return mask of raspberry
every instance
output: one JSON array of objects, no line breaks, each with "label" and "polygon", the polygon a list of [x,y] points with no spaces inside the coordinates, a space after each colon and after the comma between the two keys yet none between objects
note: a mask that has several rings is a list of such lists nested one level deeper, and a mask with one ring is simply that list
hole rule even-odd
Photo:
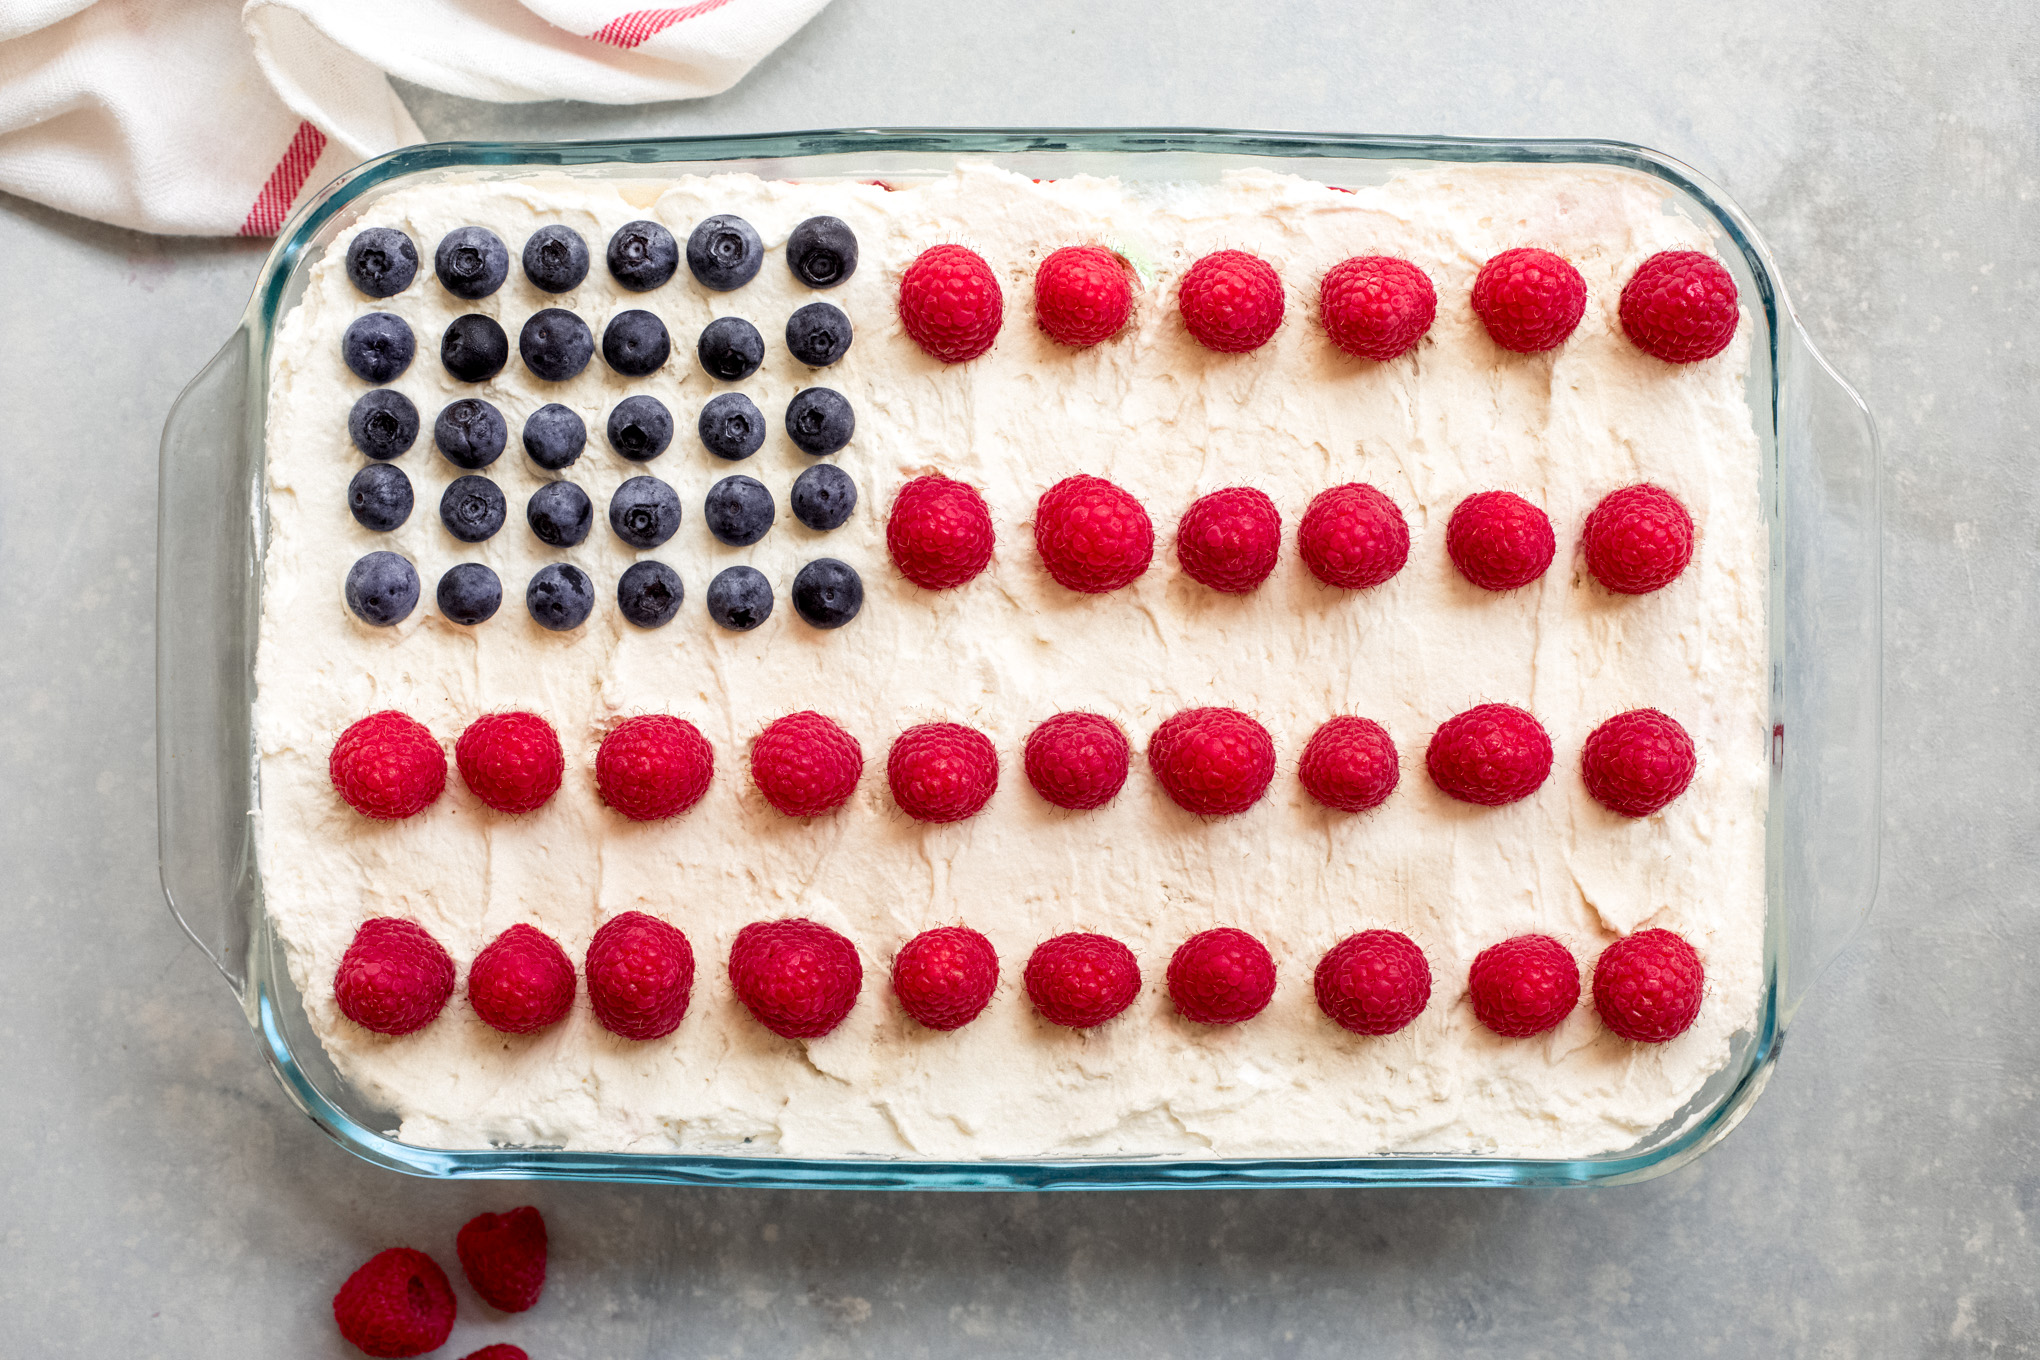
[{"label": "raspberry", "polygon": [[888,782],[896,804],[916,820],[938,824],[966,820],[981,811],[998,786],[997,754],[990,740],[972,728],[956,723],[939,722],[918,725],[903,732],[893,743],[888,756]]},{"label": "raspberry", "polygon": [[462,1360],[529,1360],[528,1353],[522,1348],[509,1343],[494,1343],[469,1354]]},{"label": "raspberry", "polygon": [[1535,353],[1557,348],[1574,332],[1585,310],[1586,286],[1579,272],[1561,257],[1539,248],[1516,248],[1495,255],[1480,269],[1472,289],[1472,306],[1497,346],[1520,353]]},{"label": "raspberry", "polygon": [[1476,1018],[1488,1029],[1505,1037],[1526,1037],[1551,1029],[1565,1019],[1577,1004],[1581,989],[1579,970],[1573,955],[1560,941],[1543,934],[1524,934],[1489,947],[1475,958],[1469,973],[1469,994]]},{"label": "raspberry", "polygon": [[1727,269],[1709,256],[1696,251],[1664,251],[1647,258],[1622,290],[1617,314],[1626,335],[1640,349],[1664,361],[1683,364],[1708,359],[1721,352],[1733,339],[1739,320],[1738,291]]},{"label": "raspberry", "polygon": [[1040,796],[1055,806],[1072,810],[1092,810],[1112,800],[1124,785],[1130,766],[1130,742],[1121,728],[1110,719],[1092,713],[1068,712],[1055,715],[1035,728],[1025,744],[1024,761],[1027,778]]},{"label": "raspberry", "polygon": [[1326,274],[1320,288],[1320,319],[1329,337],[1339,348],[1356,357],[1389,362],[1415,348],[1435,320],[1437,299],[1433,283],[1421,269],[1405,260],[1382,256],[1357,256],[1341,262]]},{"label": "raspberry", "polygon": [[660,1038],[674,1031],[684,1017],[690,1000],[696,962],[689,940],[678,928],[645,913],[630,910],[611,919],[598,928],[588,947],[583,967],[596,1020],[607,1030],[623,1038],[642,1041]]},{"label": "raspberry", "polygon": [[1054,340],[1072,347],[1089,347],[1110,339],[1125,326],[1132,308],[1132,273],[1125,261],[1113,252],[1093,245],[1059,248],[1043,260],[1035,275],[1034,292],[1037,324]]},{"label": "raspberry", "polygon": [[1299,779],[1308,794],[1321,805],[1341,812],[1358,813],[1377,807],[1387,799],[1399,783],[1399,756],[1389,734],[1380,724],[1366,718],[1346,715],[1333,717],[1318,728],[1305,747],[1299,766]]},{"label": "raspberry", "polygon": [[840,933],[804,917],[746,924],[732,943],[727,971],[739,999],[759,1022],[774,1033],[787,1038],[819,1038],[831,1032],[850,1011],[861,989],[862,967],[853,943]]},{"label": "raspberry", "polygon": [[691,808],[706,792],[714,771],[714,751],[693,723],[665,714],[646,714],[625,719],[604,737],[595,760],[596,785],[604,802],[634,821],[649,821],[667,819]]},{"label": "raspberry", "polygon": [[1298,525],[1298,552],[1314,576],[1324,584],[1346,589],[1367,589],[1393,578],[1406,564],[1410,545],[1408,525],[1396,504],[1372,485],[1351,483],[1324,490],[1314,498]]},{"label": "raspberry", "polygon": [[1258,802],[1272,781],[1275,765],[1274,747],[1268,731],[1251,716],[1230,708],[1205,707],[1186,710],[1164,721],[1151,738],[1147,753],[1150,767],[1172,800],[1185,810],[1202,815],[1225,815],[1244,812]]},{"label": "raspberry", "polygon": [[1138,995],[1142,983],[1139,966],[1130,948],[1113,938],[1093,933],[1068,933],[1045,940],[1032,952],[1023,974],[1026,991],[1037,1012],[1050,1023],[1072,1028],[1090,1028],[1104,1023],[1124,1011]]},{"label": "raspberry", "polygon": [[364,717],[348,727],[336,743],[329,758],[329,777],[338,794],[360,814],[378,820],[399,820],[413,816],[434,802],[444,789],[447,765],[444,749],[425,726],[398,710],[387,710]]},{"label": "raspberry", "polygon": [[1672,583],[1690,563],[1694,547],[1694,523],[1684,505],[1669,492],[1652,484],[1639,484],[1608,493],[1587,516],[1581,540],[1588,571],[1609,591],[1633,595],[1653,592]]},{"label": "raspberry", "polygon": [[998,983],[998,959],[992,943],[981,933],[960,925],[927,930],[909,940],[895,957],[891,975],[892,988],[906,1014],[926,1027],[951,1032],[973,1021],[989,1004]]},{"label": "raspberry", "polygon": [[369,1030],[388,1035],[410,1034],[436,1019],[454,988],[455,968],[449,953],[422,926],[398,918],[376,917],[362,923],[335,971],[335,999],[344,1016]]},{"label": "raspberry", "polygon": [[1276,964],[1265,945],[1246,931],[1224,926],[1196,934],[1175,950],[1166,973],[1168,991],[1180,1015],[1195,1024],[1230,1025],[1252,1019],[1268,1006],[1276,984]]},{"label": "raspberry", "polygon": [[901,281],[898,303],[900,318],[909,336],[928,354],[946,363],[962,363],[990,350],[1002,324],[1003,302],[997,277],[978,253],[959,245],[938,245],[923,252],[906,270]]},{"label": "raspberry", "polygon": [[576,989],[576,975],[571,961],[555,940],[529,924],[515,924],[500,934],[479,953],[470,966],[467,987],[469,1003],[483,1021],[500,1032],[518,1034],[537,1032],[563,1019],[570,1010]]},{"label": "raspberry", "polygon": [[1222,250],[1198,259],[1184,275],[1179,288],[1179,307],[1187,328],[1205,348],[1224,353],[1244,353],[1258,348],[1271,338],[1283,319],[1285,301],[1281,282],[1274,269],[1261,259],[1241,251]]},{"label": "raspberry", "polygon": [[1620,939],[1603,951],[1595,965],[1592,984],[1594,1004],[1604,1024],[1619,1037],[1635,1042],[1661,1043],[1677,1037],[1692,1025],[1702,1002],[1704,967],[1692,944],[1670,930],[1654,928]]},{"label": "raspberry", "polygon": [[564,756],[558,736],[547,720],[533,713],[517,711],[484,715],[475,719],[457,739],[455,751],[458,768],[469,789],[488,806],[504,813],[524,813],[541,807],[559,787],[564,773]]},{"label": "raspberry", "polygon": [[1509,491],[1487,491],[1468,496],[1457,505],[1447,525],[1447,551],[1455,565],[1468,581],[1486,590],[1498,592],[1516,589],[1540,578],[1555,558],[1556,539],[1548,517],[1541,509]]},{"label": "raspberry", "polygon": [[535,1305],[544,1286],[547,1261],[547,1229],[539,1209],[525,1205],[503,1214],[483,1213],[468,1221],[457,1233],[457,1252],[465,1277],[485,1303],[503,1312],[522,1312]]},{"label": "raspberry", "polygon": [[895,565],[908,580],[927,589],[940,590],[963,585],[977,576],[989,564],[994,546],[994,529],[986,501],[974,486],[938,475],[927,475],[908,482],[896,496],[886,527],[887,547]]},{"label": "raspberry", "polygon": [[1641,818],[1657,812],[1684,793],[1694,775],[1697,761],[1693,740],[1677,721],[1656,709],[1639,709],[1618,714],[1599,725],[1585,741],[1581,762],[1582,777],[1591,795],[1607,809],[1628,817]]},{"label": "raspberry", "polygon": [[414,1357],[442,1346],[452,1331],[457,1305],[445,1272],[426,1254],[410,1248],[392,1248],[376,1254],[349,1276],[332,1300],[335,1319],[343,1337],[370,1357]]},{"label": "raspberry", "polygon": [[1548,775],[1554,758],[1550,738],[1536,718],[1521,708],[1489,702],[1449,718],[1434,734],[1427,749],[1426,764],[1432,779],[1440,790],[1459,800],[1485,806],[1500,806],[1518,801],[1537,791]]},{"label": "raspberry", "polygon": [[1034,529],[1035,544],[1050,575],[1066,588],[1086,593],[1105,593],[1128,585],[1143,574],[1153,559],[1154,532],[1145,508],[1130,493],[1101,478],[1079,473],[1052,486],[1039,498]]},{"label": "raspberry", "polygon": [[1183,515],[1177,529],[1177,558],[1184,572],[1203,585],[1225,593],[1246,594],[1262,584],[1275,568],[1280,549],[1281,517],[1271,499],[1261,491],[1246,487],[1234,487],[1213,492],[1196,500]]},{"label": "raspberry", "polygon": [[1424,1010],[1431,996],[1432,980],[1427,960],[1419,947],[1403,933],[1378,929],[1359,932],[1337,943],[1320,961],[1314,975],[1314,989],[1318,1007],[1340,1027],[1360,1035],[1383,1036],[1401,1031]]},{"label": "raspberry", "polygon": [[830,719],[812,711],[802,711],[774,720],[755,739],[751,753],[751,771],[758,790],[775,809],[788,816],[814,817],[836,810],[853,795],[864,767],[861,749],[855,738]]}]

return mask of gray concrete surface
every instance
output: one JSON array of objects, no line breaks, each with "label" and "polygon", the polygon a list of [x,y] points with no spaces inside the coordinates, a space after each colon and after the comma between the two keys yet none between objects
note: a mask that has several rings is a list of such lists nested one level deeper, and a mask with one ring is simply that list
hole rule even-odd
[{"label": "gray concrete surface", "polygon": [[858,124],[1202,123],[1384,132],[1591,135],[1636,140],[1687,159],[1728,188],[1768,234],[1816,339],[1869,396],[1888,436],[1886,819],[1882,900],[1869,927],[1802,1014],[1770,1090],[1738,1133],[1698,1164],[1644,1186],[1597,1192],[1224,1193],[1104,1197],[901,1197],[421,1183],[356,1164],[285,1104],[218,977],[175,928],[156,892],[151,740],[154,447],[168,403],[231,327],[262,253],[252,244],[142,239],[13,202],[0,204],[7,305],[0,312],[0,861],[8,885],[0,912],[0,1354],[31,1356],[349,1355],[326,1312],[332,1289],[371,1250],[405,1242],[449,1256],[454,1228],[480,1209],[539,1203],[555,1234],[553,1283],[537,1311],[511,1321],[470,1302],[448,1356],[500,1338],[554,1356],[1980,1356],[2040,1355],[2040,1134],[2035,813],[2040,380],[2031,320],[2040,295],[2040,13],[2024,3],[1892,3],[1486,6],[1451,0],[1104,5],[1080,0],[841,0],[728,97],[695,106],[489,108],[407,91],[429,133],[462,136],[683,132]]}]

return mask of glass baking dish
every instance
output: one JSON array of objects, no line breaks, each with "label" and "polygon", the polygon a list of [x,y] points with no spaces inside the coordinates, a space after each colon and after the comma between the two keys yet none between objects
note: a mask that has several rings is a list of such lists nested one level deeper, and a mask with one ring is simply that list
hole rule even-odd
[{"label": "glass baking dish", "polygon": [[[1821,358],[1796,320],[1770,254],[1744,215],[1693,170],[1648,149],[1606,141],[1495,141],[1168,129],[1111,130],[850,130],[635,142],[442,144],[410,148],[358,166],[305,204],[276,239],[239,328],[179,398],[163,431],[159,499],[157,732],[161,879],[172,910],[232,986],[289,1097],[342,1146],[373,1163],[418,1175],[896,1189],[1119,1189],[1205,1186],[1564,1185],[1617,1183],[1657,1176],[1698,1156],[1739,1123],[1769,1080],[1786,1026],[1824,965],[1846,944],[1874,898],[1879,860],[1880,530],[1878,443],[1867,407]],[[1756,1018],[1733,1039],[1729,1061],[1674,1118],[1622,1151],[1569,1161],[1413,1154],[1303,1159],[1110,1158],[951,1162],[874,1158],[804,1159],[734,1155],[600,1154],[541,1149],[438,1150],[406,1144],[383,1131],[397,1122],[338,1075],[312,1032],[264,907],[252,819],[260,803],[252,711],[265,523],[266,373],[277,322],[302,291],[309,267],[379,195],[448,174],[515,174],[539,168],[599,176],[746,170],[766,178],[900,180],[947,172],[959,157],[984,157],[1039,179],[1089,172],[1148,182],[1204,181],[1249,165],[1353,187],[1428,164],[1482,162],[1619,167],[1657,180],[1668,205],[1712,230],[1756,326],[1746,392],[1763,459],[1761,486],[1768,521],[1771,744],[1764,991]]]}]

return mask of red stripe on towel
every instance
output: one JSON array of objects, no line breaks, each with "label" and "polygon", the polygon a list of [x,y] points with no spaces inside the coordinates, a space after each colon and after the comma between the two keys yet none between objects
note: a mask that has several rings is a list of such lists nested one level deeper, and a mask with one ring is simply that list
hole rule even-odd
[{"label": "red stripe on towel", "polygon": [[591,40],[626,49],[634,48],[671,26],[716,10],[727,4],[730,0],[700,0],[695,4],[681,8],[652,9],[636,11],[616,18],[589,36]]},{"label": "red stripe on towel", "polygon": [[285,221],[292,203],[304,186],[327,141],[326,135],[309,122],[301,122],[285,154],[272,171],[239,230],[239,235],[261,237],[274,235]]}]

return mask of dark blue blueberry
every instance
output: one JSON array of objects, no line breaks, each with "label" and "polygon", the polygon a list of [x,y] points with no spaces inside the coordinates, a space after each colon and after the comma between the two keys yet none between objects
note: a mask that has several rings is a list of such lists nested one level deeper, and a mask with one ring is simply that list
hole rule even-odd
[{"label": "dark blue blueberry", "polygon": [[731,291],[749,282],[758,273],[765,252],[759,234],[747,221],[734,215],[722,214],[706,218],[693,229],[687,242],[686,257],[690,270],[702,286],[714,291]]},{"label": "dark blue blueberry", "polygon": [[640,394],[626,398],[617,404],[608,417],[606,431],[609,442],[618,454],[631,461],[644,462],[657,458],[669,447],[674,429],[671,414],[664,404],[649,395]]},{"label": "dark blue blueberry", "polygon": [[349,279],[359,291],[372,298],[387,298],[402,292],[415,278],[419,262],[416,246],[404,232],[390,228],[367,228],[357,233],[346,251],[345,267]]},{"label": "dark blue blueberry", "polygon": [[549,471],[560,471],[577,461],[586,446],[585,423],[577,413],[560,404],[550,403],[537,409],[527,418],[522,435],[526,453],[536,465]]},{"label": "dark blue blueberry", "polygon": [[534,535],[549,546],[562,548],[576,546],[585,540],[592,525],[592,504],[586,492],[572,482],[554,481],[541,486],[530,498],[527,505],[527,521]]},{"label": "dark blue blueberry", "polygon": [[345,585],[345,599],[350,610],[367,624],[390,627],[410,615],[418,600],[420,587],[418,576],[410,561],[393,552],[376,550],[361,557],[349,570]]},{"label": "dark blue blueberry", "polygon": [[507,514],[506,497],[491,479],[475,475],[466,475],[452,480],[443,493],[439,509],[440,516],[448,532],[461,541],[471,543],[485,541],[501,529]]},{"label": "dark blue blueberry", "polygon": [[652,312],[636,309],[619,312],[606,326],[602,342],[604,360],[615,372],[626,377],[644,377],[656,372],[671,355],[671,340],[665,324]]},{"label": "dark blue blueberry", "polygon": [[578,233],[562,225],[553,224],[541,227],[528,238],[522,250],[522,266],[529,281],[542,291],[558,295],[573,290],[585,280],[589,268],[590,258],[586,243]]},{"label": "dark blue blueberry", "polygon": [[420,428],[420,417],[416,407],[408,397],[394,389],[378,388],[365,393],[351,409],[348,421],[349,435],[356,447],[369,458],[381,461],[398,457],[412,447]]},{"label": "dark blue blueberry", "polygon": [[527,607],[532,617],[539,625],[552,631],[568,631],[581,625],[591,613],[594,603],[593,582],[585,572],[571,564],[553,563],[541,568],[532,578],[527,589]]},{"label": "dark blue blueberry", "polygon": [[804,453],[818,457],[836,453],[848,444],[855,430],[855,416],[849,401],[837,391],[822,387],[812,387],[797,392],[786,407],[785,426],[788,436]]},{"label": "dark blue blueberry", "polygon": [[624,481],[613,495],[609,508],[609,520],[617,537],[633,548],[642,550],[656,547],[670,539],[677,532],[681,519],[681,505],[677,494],[671,486],[656,477],[638,476]]},{"label": "dark blue blueberry", "polygon": [[704,503],[704,518],[712,534],[722,543],[732,546],[748,546],[758,541],[770,530],[776,516],[772,495],[765,486],[748,476],[736,475],[723,478],[710,489]]},{"label": "dark blue blueberry", "polygon": [[443,335],[441,351],[442,362],[449,374],[461,381],[479,383],[495,376],[506,365],[509,352],[507,336],[500,324],[490,317],[479,313],[471,313],[454,318]]},{"label": "dark blue blueberry", "polygon": [[446,571],[438,583],[436,597],[440,613],[454,623],[470,626],[485,622],[498,611],[502,598],[501,582],[496,573],[483,563],[460,563]]},{"label": "dark blue blueberry", "polygon": [[532,315],[522,327],[519,344],[521,358],[533,374],[545,381],[564,381],[578,375],[587,365],[594,352],[594,337],[585,322],[572,311],[559,308],[546,308]]},{"label": "dark blue blueberry", "polygon": [[638,561],[624,571],[618,583],[618,607],[628,622],[642,628],[656,628],[668,622],[677,614],[684,596],[682,582],[676,571],[659,561]]},{"label": "dark blue blueberry", "polygon": [[676,272],[680,256],[679,247],[671,232],[657,222],[638,220],[626,224],[613,234],[607,246],[607,263],[611,273],[623,288],[639,292],[652,290],[666,283]]},{"label": "dark blue blueberry", "polygon": [[501,454],[507,441],[507,425],[501,413],[489,402],[476,398],[463,398],[448,404],[435,419],[434,442],[448,461],[465,470],[478,470],[494,462]]},{"label": "dark blue blueberry", "polygon": [[723,459],[736,461],[748,458],[762,446],[766,428],[762,415],[750,398],[741,393],[722,393],[706,403],[698,417],[697,429],[700,440],[710,452]]},{"label": "dark blue blueberry", "polygon": [[795,609],[805,621],[819,629],[834,629],[842,626],[856,617],[863,605],[864,591],[859,574],[846,563],[834,558],[820,558],[806,564],[796,576],[791,593]]},{"label": "dark blue blueberry", "polygon": [[369,530],[383,532],[394,530],[407,520],[414,506],[414,494],[409,478],[401,469],[387,463],[371,463],[359,470],[351,480],[348,489],[349,507],[356,521]]},{"label": "dark blue blueberry", "polygon": [[409,324],[393,313],[371,312],[356,319],[346,328],[342,343],[343,359],[350,370],[363,381],[379,385],[393,381],[407,369],[415,354],[415,339]]},{"label": "dark blue blueberry", "polygon": [[854,510],[858,497],[854,481],[838,465],[825,463],[809,467],[794,481],[789,498],[793,513],[800,522],[812,530],[827,531],[840,527]]},{"label": "dark blue blueberry", "polygon": [[442,285],[455,296],[467,300],[476,300],[494,293],[508,277],[509,257],[504,242],[494,233],[479,226],[466,226],[450,231],[440,242],[435,253],[435,271]]},{"label": "dark blue blueberry", "polygon": [[852,328],[848,317],[842,310],[827,302],[814,302],[799,308],[788,320],[785,335],[787,347],[797,360],[812,367],[825,367],[838,361],[849,349],[852,338]]},{"label": "dark blue blueberry", "polygon": [[846,223],[832,216],[816,216],[800,223],[790,235],[786,248],[787,262],[795,277],[808,286],[819,289],[831,288],[844,282],[854,273],[858,260],[858,240]]},{"label": "dark blue blueberry", "polygon": [[710,376],[723,381],[741,381],[757,371],[764,359],[764,343],[761,335],[750,322],[738,317],[722,317],[711,322],[702,332],[698,340],[697,353],[701,366]]},{"label": "dark blue blueberry", "polygon": [[773,611],[773,596],[770,583],[762,573],[752,567],[739,565],[726,568],[711,581],[706,593],[706,606],[713,620],[724,628],[734,631],[749,631],[764,622]]}]

